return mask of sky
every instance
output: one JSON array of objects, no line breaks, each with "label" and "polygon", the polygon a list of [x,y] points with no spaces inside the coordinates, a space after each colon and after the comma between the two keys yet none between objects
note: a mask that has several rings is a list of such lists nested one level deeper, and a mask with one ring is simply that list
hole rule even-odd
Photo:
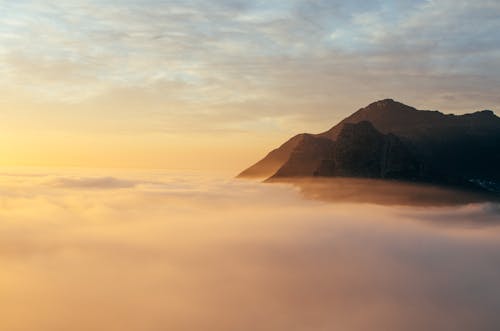
[{"label": "sky", "polygon": [[330,0],[250,1],[228,0],[200,1],[131,1],[22,1],[0,0],[0,166],[55,166],[217,169],[238,172],[296,133],[324,131],[354,111],[376,100],[392,98],[420,109],[433,109],[460,114],[485,109],[500,110],[500,2],[493,0],[463,1],[459,0],[341,1]]}]

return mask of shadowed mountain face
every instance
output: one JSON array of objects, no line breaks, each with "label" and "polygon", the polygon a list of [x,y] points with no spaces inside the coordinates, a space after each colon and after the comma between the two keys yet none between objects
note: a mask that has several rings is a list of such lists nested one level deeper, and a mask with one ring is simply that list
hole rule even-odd
[{"label": "shadowed mountain face", "polygon": [[480,187],[495,191],[500,180],[500,118],[490,111],[483,111],[462,115],[446,115],[437,111],[422,111],[386,98],[357,111],[327,131],[316,135],[302,134],[295,136],[254,165],[241,173],[238,177],[253,177],[276,178],[320,176],[337,177],[394,178],[407,180]]},{"label": "shadowed mountain face", "polygon": [[288,158],[277,171],[273,176],[280,177],[287,177],[304,176],[304,174],[319,175],[318,171],[325,160],[330,160],[333,156],[333,149],[334,142],[329,139],[307,134],[303,134],[293,150],[291,152]]}]

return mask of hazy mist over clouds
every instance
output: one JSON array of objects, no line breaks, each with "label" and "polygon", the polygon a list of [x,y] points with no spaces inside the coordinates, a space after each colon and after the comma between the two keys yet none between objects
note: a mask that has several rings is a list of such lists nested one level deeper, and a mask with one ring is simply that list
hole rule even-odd
[{"label": "hazy mist over clouds", "polygon": [[497,330],[500,326],[500,264],[500,207],[494,203],[476,203],[448,206],[388,206],[364,202],[327,202],[304,199],[297,189],[286,185],[227,180],[194,173],[136,173],[114,172],[112,178],[106,172],[87,173],[72,171],[40,172],[5,172],[1,175],[0,198],[0,263],[0,307],[2,311],[0,329],[24,331],[102,330],[139,331],[174,330],[270,330]]}]

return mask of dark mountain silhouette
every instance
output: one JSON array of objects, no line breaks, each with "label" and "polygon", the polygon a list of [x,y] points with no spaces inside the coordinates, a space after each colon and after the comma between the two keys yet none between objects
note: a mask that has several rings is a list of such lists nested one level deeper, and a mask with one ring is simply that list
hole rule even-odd
[{"label": "dark mountain silhouette", "polygon": [[293,137],[278,148],[269,153],[266,157],[241,173],[239,177],[281,178],[318,176],[331,177],[353,177],[398,179],[456,185],[477,186],[497,191],[500,180],[500,118],[488,110],[462,115],[444,114],[437,111],[421,111],[390,99],[375,102],[364,108],[360,109],[327,131],[319,134],[300,134]]}]

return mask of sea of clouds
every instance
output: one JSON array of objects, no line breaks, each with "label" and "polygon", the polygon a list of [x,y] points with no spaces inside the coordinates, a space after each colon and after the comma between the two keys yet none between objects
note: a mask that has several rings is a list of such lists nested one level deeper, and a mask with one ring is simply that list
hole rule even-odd
[{"label": "sea of clouds", "polygon": [[250,182],[197,173],[139,172],[39,171],[6,171],[0,174],[0,329],[22,331],[76,331],[243,330],[498,330],[500,326],[500,209],[497,203],[474,203],[431,206],[319,200],[291,185]]}]

